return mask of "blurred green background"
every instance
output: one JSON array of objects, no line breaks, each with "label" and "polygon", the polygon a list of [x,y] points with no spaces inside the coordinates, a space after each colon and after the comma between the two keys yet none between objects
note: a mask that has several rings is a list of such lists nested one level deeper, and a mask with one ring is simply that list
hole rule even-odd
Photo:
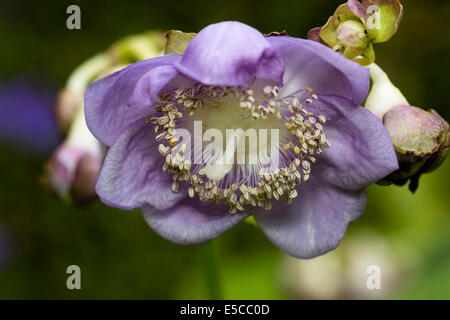
[{"label": "blurred green background", "polygon": [[[202,246],[182,247],[161,239],[146,224],[139,211],[126,212],[110,208],[100,203],[77,208],[48,194],[39,182],[47,155],[34,155],[5,141],[0,141],[0,227],[8,236],[4,243],[9,253],[0,269],[0,298],[5,299],[195,299],[208,298],[205,261]],[[219,260],[220,284],[224,298],[237,299],[360,298],[418,298],[431,299],[450,298],[450,209],[449,205],[450,175],[450,160],[436,172],[423,176],[416,194],[411,194],[406,187],[370,187],[368,204],[365,216],[350,225],[347,235],[335,252],[309,262],[291,259],[272,245],[254,225],[242,223],[214,242]],[[76,66],[122,37],[152,29],[177,29],[196,32],[208,24],[224,20],[236,20],[249,24],[263,32],[286,30],[291,36],[304,37],[310,28],[323,25],[341,1],[320,0],[236,1],[195,0],[191,1],[17,1],[5,0],[0,3],[0,87],[18,77],[30,79],[55,90],[59,89]],[[450,119],[449,71],[450,33],[450,1],[403,1],[405,14],[399,31],[390,42],[376,46],[377,63],[384,68],[412,105],[436,109],[446,120]],[[82,274],[82,290],[68,290],[66,286],[66,267],[73,264],[80,265]],[[381,265],[381,290],[367,290],[366,285],[366,267],[372,264]],[[66,27],[66,8],[71,4],[80,5],[82,29],[70,31]]]}]

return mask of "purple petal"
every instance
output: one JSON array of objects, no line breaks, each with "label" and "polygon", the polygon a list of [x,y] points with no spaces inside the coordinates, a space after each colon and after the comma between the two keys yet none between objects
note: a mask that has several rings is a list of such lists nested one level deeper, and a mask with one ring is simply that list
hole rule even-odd
[{"label": "purple petal", "polygon": [[360,105],[367,95],[370,83],[369,70],[346,58],[329,48],[314,41],[287,37],[280,36],[276,37],[268,37],[269,41],[279,50],[285,62],[284,86],[279,96],[287,96],[297,91],[306,87],[311,87],[316,93],[325,94],[332,94],[344,97],[353,101],[356,105]]},{"label": "purple petal", "polygon": [[336,248],[343,237],[350,221],[357,219],[364,212],[366,201],[365,191],[347,191],[331,185],[313,176],[299,188],[298,196],[290,205],[281,201],[275,204],[271,212],[260,210],[255,214],[255,218],[266,236],[279,248],[292,256],[306,259],[316,257]]},{"label": "purple petal", "polygon": [[68,196],[69,193],[74,180],[75,173],[79,162],[82,157],[88,153],[85,149],[78,147],[71,146],[67,143],[64,143],[56,149],[49,161],[46,167],[46,174],[49,180],[51,186],[56,192],[62,196]]},{"label": "purple petal", "polygon": [[169,173],[163,172],[162,167],[165,160],[159,153],[157,148],[158,144],[155,139],[155,134],[152,126],[146,124],[144,119],[140,119],[141,123],[136,123],[130,126],[116,141],[108,152],[102,168],[96,188],[96,191],[102,201],[108,205],[126,210],[149,205],[159,210],[163,210],[169,208],[186,196],[186,192],[181,190],[175,194],[171,189],[172,177]]},{"label": "purple petal", "polygon": [[228,213],[228,208],[224,205],[219,205],[214,202],[207,202],[188,198],[180,202],[172,208],[163,211],[148,207],[141,208],[145,219],[152,229],[164,238],[175,243],[186,245],[204,243],[216,238],[244,219],[249,216],[249,213],[240,213],[232,214]]},{"label": "purple petal", "polygon": [[158,101],[157,95],[159,90],[167,84],[173,77],[175,73],[169,71],[171,65],[179,60],[181,56],[175,55],[169,55],[137,62],[113,74],[92,83],[87,89],[85,95],[85,111],[87,124],[91,132],[101,141],[110,147],[118,137],[130,124],[152,112],[152,105]]},{"label": "purple petal", "polygon": [[323,179],[340,187],[352,190],[358,190],[385,177],[392,172],[398,169],[398,164],[395,152],[389,134],[379,119],[370,111],[361,107],[354,107],[351,101],[335,96],[319,96],[319,100],[314,103],[314,111],[327,116],[327,122],[324,126],[325,134],[331,144],[318,159],[317,168],[312,168],[318,171]]},{"label": "purple petal", "polygon": [[160,66],[153,69],[148,72],[138,80],[138,81],[131,97],[128,102],[128,106],[134,108],[144,107],[153,105],[157,100],[157,96],[162,89],[167,85],[167,83],[177,75],[177,71],[173,66],[169,65],[163,65],[165,66]]},{"label": "purple petal", "polygon": [[242,23],[232,21],[209,25],[198,33],[188,45],[181,61],[176,67],[180,72],[204,84],[211,85],[238,86],[249,87],[250,82],[255,78],[274,80],[281,85],[284,69],[284,63],[279,53],[261,33],[255,29]]}]

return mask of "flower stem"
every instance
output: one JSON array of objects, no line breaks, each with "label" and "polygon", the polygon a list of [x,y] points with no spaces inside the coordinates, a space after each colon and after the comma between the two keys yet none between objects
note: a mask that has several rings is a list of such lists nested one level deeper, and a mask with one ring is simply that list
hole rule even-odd
[{"label": "flower stem", "polygon": [[221,294],[220,285],[218,264],[217,253],[217,248],[214,240],[212,242],[205,244],[203,248],[204,260],[206,268],[206,282],[208,291],[209,299],[214,300],[222,299]]}]

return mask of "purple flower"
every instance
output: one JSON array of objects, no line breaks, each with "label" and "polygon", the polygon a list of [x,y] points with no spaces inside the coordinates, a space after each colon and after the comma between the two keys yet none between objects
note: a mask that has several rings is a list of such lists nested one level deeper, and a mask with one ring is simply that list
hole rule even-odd
[{"label": "purple flower", "polygon": [[[317,42],[284,36],[264,36],[256,30],[239,22],[224,22],[208,26],[193,38],[182,55],[172,54],[139,62],[91,84],[85,93],[85,110],[88,127],[97,138],[110,147],[95,190],[105,204],[127,210],[140,207],[149,225],[164,238],[179,244],[197,244],[212,240],[252,214],[268,238],[281,249],[296,257],[310,258],[334,249],[342,238],[349,222],[363,214],[366,200],[365,187],[397,169],[398,165],[390,139],[380,120],[369,111],[359,106],[366,96],[369,88],[369,71]],[[222,165],[193,161],[187,156],[199,144],[197,140],[189,149],[176,133],[180,131],[192,132],[195,120],[201,120],[205,129],[216,128],[223,132],[229,128],[279,129],[280,150],[271,150],[270,157],[278,153],[280,161],[268,163]],[[248,151],[249,158],[255,155]]]},{"label": "purple flower", "polygon": [[17,79],[5,84],[0,87],[0,141],[5,141],[20,149],[33,154],[42,155],[49,154],[55,147],[60,140],[60,134],[55,115],[52,108],[56,95],[52,90],[47,87],[37,86],[29,80]]}]

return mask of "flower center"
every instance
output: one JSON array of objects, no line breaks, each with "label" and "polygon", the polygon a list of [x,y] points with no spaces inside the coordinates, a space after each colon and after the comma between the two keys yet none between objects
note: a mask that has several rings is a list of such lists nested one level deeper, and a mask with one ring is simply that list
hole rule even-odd
[{"label": "flower center", "polygon": [[[302,106],[298,98],[292,96],[277,99],[279,88],[267,86],[260,90],[231,87],[206,86],[199,84],[191,88],[171,90],[158,95],[161,102],[154,107],[158,113],[147,118],[147,122],[155,124],[156,139],[161,142],[158,150],[167,159],[162,169],[173,174],[172,190],[177,193],[180,183],[189,182],[189,197],[197,196],[204,201],[225,202],[229,207],[230,214],[242,210],[247,206],[271,209],[273,199],[278,200],[283,197],[289,204],[297,195],[296,187],[303,181],[307,181],[311,171],[311,163],[317,162],[315,156],[321,154],[330,144],[326,138],[322,126],[327,120],[323,115],[315,115]],[[309,87],[304,90],[311,97],[304,100],[305,104],[312,104],[313,100],[318,98]],[[222,137],[226,137],[225,142],[221,141]]]}]

